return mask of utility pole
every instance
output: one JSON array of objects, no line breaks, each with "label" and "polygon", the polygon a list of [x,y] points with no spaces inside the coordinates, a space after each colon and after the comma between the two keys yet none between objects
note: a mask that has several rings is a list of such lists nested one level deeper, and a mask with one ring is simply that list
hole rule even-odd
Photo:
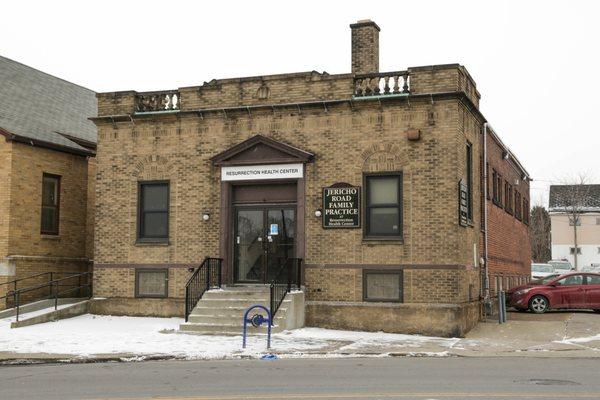
[{"label": "utility pole", "polygon": [[579,222],[579,216],[578,214],[575,210],[573,213],[573,219],[572,217],[574,232],[574,253],[573,251],[574,259],[574,267],[577,272],[578,268],[578,249],[577,230],[577,226]]}]

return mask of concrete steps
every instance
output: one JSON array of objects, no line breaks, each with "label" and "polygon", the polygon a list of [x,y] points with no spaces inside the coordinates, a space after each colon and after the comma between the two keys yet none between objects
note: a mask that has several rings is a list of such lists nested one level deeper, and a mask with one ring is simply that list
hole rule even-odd
[{"label": "concrete steps", "polygon": [[[243,328],[243,316],[248,307],[255,305],[261,305],[269,309],[269,287],[264,285],[238,286],[206,292],[191,313],[186,323],[180,325],[180,332],[221,335],[241,335]],[[290,315],[288,315],[292,309],[292,296],[288,295],[282,303],[276,315],[272,329],[273,333],[280,332],[286,329],[290,329]],[[257,328],[248,323],[248,333],[253,334],[267,333],[266,323]],[[266,317],[266,313],[260,309],[252,310],[251,315],[259,313]],[[303,323],[303,312],[302,314],[302,325]]]}]

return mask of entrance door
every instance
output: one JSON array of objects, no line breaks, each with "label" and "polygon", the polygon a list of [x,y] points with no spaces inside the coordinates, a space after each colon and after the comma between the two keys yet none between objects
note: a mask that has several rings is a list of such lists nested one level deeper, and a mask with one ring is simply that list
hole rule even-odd
[{"label": "entrance door", "polygon": [[295,257],[296,216],[295,207],[285,206],[265,206],[263,207],[237,207],[235,211],[234,250],[234,273],[236,282],[268,283],[278,274],[286,259]]}]

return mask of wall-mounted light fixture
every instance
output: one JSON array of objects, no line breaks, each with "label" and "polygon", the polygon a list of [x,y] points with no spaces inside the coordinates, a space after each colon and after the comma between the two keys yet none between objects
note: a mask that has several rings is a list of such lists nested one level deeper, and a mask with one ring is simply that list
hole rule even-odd
[{"label": "wall-mounted light fixture", "polygon": [[210,214],[206,212],[206,213],[203,214],[202,218],[204,221],[208,221],[210,218]]},{"label": "wall-mounted light fixture", "polygon": [[322,216],[322,211],[319,209],[317,209],[314,214],[316,215],[314,216],[318,218]]}]

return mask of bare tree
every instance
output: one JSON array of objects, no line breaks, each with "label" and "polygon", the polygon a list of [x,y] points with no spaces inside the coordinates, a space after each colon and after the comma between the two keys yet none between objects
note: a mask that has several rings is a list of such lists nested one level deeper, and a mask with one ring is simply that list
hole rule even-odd
[{"label": "bare tree", "polygon": [[578,270],[578,241],[577,237],[578,231],[578,227],[581,223],[580,215],[592,209],[594,200],[591,194],[591,185],[588,184],[589,179],[587,174],[581,173],[573,177],[564,179],[563,184],[551,186],[551,198],[550,211],[554,211],[563,213],[567,215],[569,220],[569,224],[573,227],[574,249],[573,253],[574,259],[574,268]]},{"label": "bare tree", "polygon": [[532,261],[539,263],[547,263],[551,258],[551,221],[547,210],[542,205],[537,205],[532,208],[529,228],[530,230],[532,257]]}]

